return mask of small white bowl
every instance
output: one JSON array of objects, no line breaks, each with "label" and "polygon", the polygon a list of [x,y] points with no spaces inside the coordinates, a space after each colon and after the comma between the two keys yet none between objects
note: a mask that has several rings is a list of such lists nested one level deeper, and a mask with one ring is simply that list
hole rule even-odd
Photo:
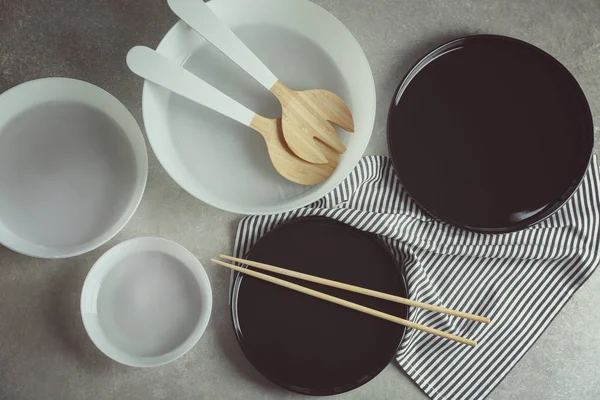
[{"label": "small white bowl", "polygon": [[[339,129],[340,137],[348,146],[332,176],[321,184],[305,186],[289,182],[278,174],[271,164],[263,138],[251,129],[168,91],[150,82],[145,82],[143,94],[143,114],[146,133],[156,156],[169,175],[186,191],[206,203],[224,210],[241,214],[263,214],[284,212],[308,204],[321,198],[348,176],[363,154],[370,140],[375,118],[376,102],[374,79],[366,57],[358,42],[343,24],[327,11],[307,0],[211,0],[207,4],[284,83],[293,89],[327,89],[339,95],[348,105],[354,116],[355,133],[350,134]],[[281,115],[281,108],[275,97],[180,20],[164,37],[157,48],[158,52],[177,62],[221,91],[258,113],[273,118]]]},{"label": "small white bowl", "polygon": [[24,83],[0,94],[0,244],[26,255],[43,258],[62,258],[82,254],[101,246],[117,234],[131,218],[140,203],[147,179],[148,163],[146,144],[138,124],[123,104],[107,92],[89,83],[68,78],[45,78]]},{"label": "small white bowl", "polygon": [[212,294],[209,279],[204,269],[195,256],[183,247],[166,239],[147,237],[133,239],[115,246],[98,259],[89,272],[84,283],[81,296],[81,312],[84,326],[93,343],[107,356],[120,363],[136,367],[148,367],[161,365],[172,361],[188,352],[198,341],[206,329],[212,309]]}]

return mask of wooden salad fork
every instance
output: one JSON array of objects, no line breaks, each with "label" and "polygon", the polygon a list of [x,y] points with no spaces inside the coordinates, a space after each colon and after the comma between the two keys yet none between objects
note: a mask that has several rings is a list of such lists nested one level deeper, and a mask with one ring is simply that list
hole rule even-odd
[{"label": "wooden salad fork", "polygon": [[328,159],[319,142],[325,143],[338,153],[344,153],[346,149],[331,122],[349,132],[354,132],[354,121],[348,106],[336,95],[329,91],[317,89],[313,90],[296,91],[285,86],[235,34],[224,24],[202,0],[167,0],[173,12],[198,33],[267,89],[280,101],[282,109],[282,125],[284,138],[289,147],[297,156],[311,163],[322,164],[328,163]]},{"label": "wooden salad fork", "polygon": [[313,164],[299,158],[289,149],[283,137],[280,118],[270,119],[257,114],[235,101],[165,56],[147,47],[137,46],[130,50],[127,56],[127,66],[137,75],[197,103],[212,109],[253,129],[262,135],[266,143],[269,156],[273,165],[280,175],[293,182],[306,185],[318,184],[328,178],[334,171],[339,161],[339,154],[320,142],[319,147],[327,160],[327,164]]}]

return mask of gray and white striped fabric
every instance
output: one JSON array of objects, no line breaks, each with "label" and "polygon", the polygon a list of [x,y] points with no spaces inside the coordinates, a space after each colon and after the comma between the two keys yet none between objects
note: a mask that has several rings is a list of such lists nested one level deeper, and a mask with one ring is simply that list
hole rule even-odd
[{"label": "gray and white striped fabric", "polygon": [[325,197],[307,207],[282,214],[246,217],[239,224],[234,253],[241,258],[266,231],[287,220],[303,216],[326,216],[380,236],[404,267],[411,299],[488,316],[493,320],[492,324],[487,325],[412,308],[409,317],[415,322],[477,340],[480,346],[471,348],[409,328],[395,359],[411,378],[433,399],[483,399],[491,392],[525,354],[573,294],[591,275],[599,262],[600,188],[596,158],[592,160],[582,184],[565,206],[549,218],[530,228],[516,233],[493,235],[467,232],[432,219],[421,211],[400,185],[389,159],[381,156],[369,156],[362,159],[349,177]]}]

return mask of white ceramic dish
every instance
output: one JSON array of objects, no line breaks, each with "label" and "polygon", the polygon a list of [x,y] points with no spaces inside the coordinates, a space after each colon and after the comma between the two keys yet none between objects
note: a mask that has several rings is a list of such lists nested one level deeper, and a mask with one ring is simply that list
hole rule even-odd
[{"label": "white ceramic dish", "polygon": [[44,258],[60,258],[78,255],[94,249],[107,242],[123,228],[137,208],[144,192],[148,168],[147,151],[141,130],[132,115],[116,98],[98,87],[78,80],[62,78],[47,78],[27,82],[0,94],[0,244],[26,255]]},{"label": "white ceramic dish", "polygon": [[93,343],[106,355],[116,361],[126,365],[138,367],[149,367],[168,363],[188,352],[197,342],[206,329],[212,309],[212,294],[209,279],[200,262],[187,250],[178,244],[164,239],[147,237],[129,240],[110,249],[92,266],[84,283],[81,296],[81,310],[84,326]]},{"label": "white ceramic dish", "polygon": [[[355,134],[349,134],[340,130],[340,135],[348,148],[335,172],[327,181],[315,186],[304,186],[292,183],[279,176],[270,163],[263,139],[250,129],[149,82],[144,83],[143,110],[145,128],[152,147],[163,167],[178,184],[195,197],[218,208],[241,214],[261,214],[282,212],[306,205],[322,197],[342,181],[352,170],[368,145],[374,124],[376,103],[374,82],[366,56],[353,36],[337,19],[320,7],[306,0],[213,0],[208,3],[213,10],[284,83],[294,89],[325,88],[337,94],[349,105],[355,119]],[[256,112],[268,117],[276,117],[282,114],[278,102],[271,94],[180,20],[167,34],[156,50],[176,61],[218,89]]]}]

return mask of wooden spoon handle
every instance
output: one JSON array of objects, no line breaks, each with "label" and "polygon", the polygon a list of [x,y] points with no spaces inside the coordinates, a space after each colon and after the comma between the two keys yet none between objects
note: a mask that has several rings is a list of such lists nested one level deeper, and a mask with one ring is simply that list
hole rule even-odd
[{"label": "wooden spoon handle", "polygon": [[207,41],[214,46],[232,61],[245,71],[268,90],[279,80],[242,41],[215,15],[208,5],[205,4],[203,0],[168,0],[169,6],[173,12]]},{"label": "wooden spoon handle", "polygon": [[147,47],[137,46],[130,50],[127,56],[127,64],[131,71],[139,76],[165,88],[192,101],[207,107],[247,126],[251,124],[255,113],[218,90],[165,56]]}]

